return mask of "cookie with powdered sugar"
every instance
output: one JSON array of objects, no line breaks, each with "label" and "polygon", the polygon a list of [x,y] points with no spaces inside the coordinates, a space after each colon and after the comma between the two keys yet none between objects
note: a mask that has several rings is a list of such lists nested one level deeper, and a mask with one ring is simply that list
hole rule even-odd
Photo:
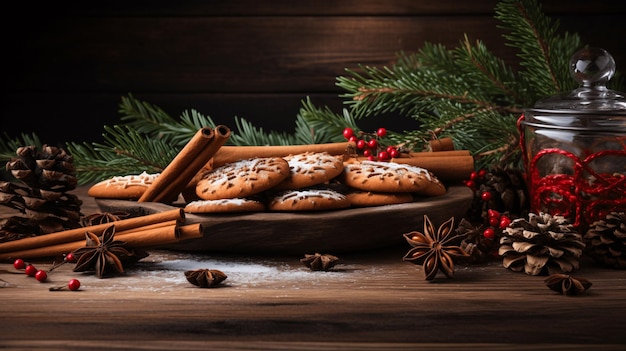
[{"label": "cookie with powdered sugar", "polygon": [[319,189],[298,189],[286,190],[275,193],[271,198],[269,202],[268,209],[272,211],[310,211],[333,210],[350,207],[350,203],[345,195],[330,189]]},{"label": "cookie with powdered sugar", "polygon": [[230,198],[243,198],[260,193],[277,185],[289,176],[289,164],[283,158],[277,157],[268,157],[266,158],[251,158],[237,161],[223,165],[206,173],[198,182],[196,186],[196,193],[199,198],[203,200],[212,200]]},{"label": "cookie with powdered sugar", "polygon": [[148,188],[156,179],[159,175],[159,173],[153,174],[149,174],[143,171],[140,175],[135,175],[115,176],[92,185],[88,190],[88,195],[96,198],[119,199],[135,200],[139,199]]},{"label": "cookie with powdered sugar", "polygon": [[442,195],[446,193],[446,188],[437,177],[426,169],[420,167],[392,162],[370,161],[344,163],[344,171],[342,172],[341,179],[347,186],[361,190],[375,192],[409,192],[421,195],[432,196]]},{"label": "cookie with powdered sugar", "polygon": [[227,198],[229,199],[206,200],[196,200],[188,203],[184,208],[184,212],[189,213],[201,214],[204,213],[222,213],[245,212],[257,212],[265,210],[265,206],[262,202],[248,198]]},{"label": "cookie with powdered sugar", "polygon": [[325,152],[308,152],[304,153],[289,155],[282,158],[288,162],[290,169],[290,176],[276,186],[273,190],[282,190],[306,188],[327,182],[341,174],[343,167],[343,159]]}]

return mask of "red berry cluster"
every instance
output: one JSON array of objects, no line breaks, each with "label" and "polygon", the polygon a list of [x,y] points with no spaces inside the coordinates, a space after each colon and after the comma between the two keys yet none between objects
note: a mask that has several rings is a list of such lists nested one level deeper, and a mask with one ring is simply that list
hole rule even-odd
[{"label": "red berry cluster", "polygon": [[488,239],[494,239],[501,234],[504,229],[508,227],[512,220],[506,214],[502,214],[495,210],[489,209],[488,212],[488,221],[489,225],[483,232],[483,236]]},{"label": "red berry cluster", "polygon": [[355,132],[352,128],[346,127],[343,131],[344,138],[355,143],[358,150],[371,161],[386,161],[399,156],[400,152],[395,146],[384,146],[382,140],[387,134],[387,130],[382,127],[377,129],[375,133]]},{"label": "red berry cluster", "polygon": [[[465,181],[466,186],[467,186],[472,189],[476,189],[477,185],[477,182],[481,179],[485,178],[486,173],[487,175],[487,170],[483,169],[480,170],[471,172],[469,179]],[[489,195],[484,195],[487,196]],[[489,200],[484,200],[487,201]]]},{"label": "red berry cluster", "polygon": [[[68,253],[65,257],[63,262],[57,265],[55,265],[47,271],[42,269],[37,269],[33,264],[25,262],[23,259],[19,259],[14,260],[13,265],[15,269],[19,270],[23,270],[26,275],[30,277],[35,277],[36,280],[42,283],[48,280],[48,273],[62,264],[69,262],[75,262],[75,259],[72,253]],[[70,279],[67,288],[72,291],[80,289],[80,281],[77,279]]]}]

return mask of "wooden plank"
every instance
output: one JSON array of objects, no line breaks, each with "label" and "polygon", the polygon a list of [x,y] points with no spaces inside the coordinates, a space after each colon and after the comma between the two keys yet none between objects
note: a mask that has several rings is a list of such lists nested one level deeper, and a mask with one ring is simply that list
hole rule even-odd
[{"label": "wooden plank", "polygon": [[[21,133],[35,133],[41,137],[42,142],[55,145],[67,142],[102,142],[103,126],[119,124],[121,115],[118,111],[122,96],[127,96],[128,91],[110,94],[77,92],[67,93],[27,93],[3,95],[5,104],[0,117],[0,134],[8,133],[9,136],[17,136]],[[142,93],[136,94],[132,93],[138,99],[160,107],[172,117],[177,118],[184,112],[195,110],[203,115],[211,117],[216,124],[224,124],[236,130],[234,117],[243,118],[266,131],[280,131],[293,132],[295,125],[295,119],[304,99],[309,96],[317,106],[328,106],[340,114],[343,101],[335,94],[300,93],[286,94],[210,94],[190,93],[186,94],[174,93]],[[364,127],[377,128],[383,123],[391,130],[416,124],[408,118],[399,119],[394,122],[373,118],[364,123]]]},{"label": "wooden plank", "polygon": [[42,30],[37,36],[14,39],[9,48],[13,52],[9,64],[15,69],[6,81],[15,91],[34,90],[75,92],[80,91],[110,91],[155,92],[159,91],[231,93],[236,92],[256,93],[269,92],[337,92],[335,77],[344,73],[345,68],[356,68],[358,64],[381,66],[393,63],[396,53],[417,51],[425,40],[456,47],[466,31],[472,37],[483,34],[483,40],[509,62],[515,60],[512,51],[501,45],[502,39],[493,30],[497,24],[494,20],[477,17],[453,17],[443,18],[421,17],[305,17],[295,18],[267,17],[240,18],[220,17],[216,18],[87,18],[44,21],[38,24]]},{"label": "wooden plank", "polygon": [[[5,322],[0,329],[0,339],[9,345],[53,345],[54,340],[72,340],[91,346],[110,341],[135,345],[140,341],[179,340],[184,343],[205,341],[272,342],[346,343],[374,342],[393,347],[394,343],[459,344],[495,344],[532,345],[544,343],[552,345],[611,345],[626,343],[621,324],[626,307],[623,297],[624,282],[618,271],[584,267],[576,274],[590,279],[595,285],[582,297],[567,297],[548,290],[542,278],[508,271],[497,262],[474,266],[458,266],[454,279],[438,278],[433,282],[424,281],[420,267],[401,261],[405,247],[387,251],[375,251],[369,254],[339,256],[343,262],[333,272],[312,272],[300,264],[296,255],[283,257],[202,255],[155,251],[137,267],[129,269],[125,276],[106,279],[71,272],[71,265],[65,265],[50,273],[49,282],[41,283],[21,275],[3,274],[2,278],[14,286],[0,289],[0,298],[3,302],[0,316]],[[199,290],[183,278],[184,269],[218,268],[228,276],[220,288]],[[47,288],[64,284],[71,278],[79,278],[83,284],[79,292],[50,292]],[[0,269],[10,269],[9,265],[1,264]],[[470,329],[469,322],[480,327]],[[38,338],[31,337],[36,330]],[[35,263],[45,268],[45,263]]]},{"label": "wooden plank", "polygon": [[[388,0],[383,2],[375,0],[346,0],[330,2],[322,2],[314,0],[304,0],[295,2],[287,0],[276,0],[269,2],[262,2],[247,0],[233,0],[225,2],[210,2],[199,0],[186,1],[182,3],[173,3],[169,1],[134,1],[130,3],[124,1],[115,0],[111,1],[94,1],[63,6],[56,4],[44,3],[34,7],[16,3],[17,9],[21,5],[30,10],[29,15],[48,15],[52,13],[61,13],[65,16],[218,16],[259,16],[276,15],[287,16],[310,15],[324,16],[345,15],[401,15],[428,14],[432,15],[451,14],[492,14],[498,0],[477,0],[473,1],[453,0],[430,1],[420,0]],[[609,0],[597,0],[592,3],[582,0],[553,0],[540,3],[546,12],[556,14],[584,12],[598,14],[624,12],[626,8],[623,3]]]},{"label": "wooden plank", "polygon": [[[348,68],[356,69],[358,65],[383,66],[393,63],[397,52],[414,52],[422,48],[424,42],[440,43],[451,48],[457,46],[465,34],[482,41],[497,55],[510,64],[517,63],[516,52],[505,45],[495,20],[487,17],[310,17],[290,18],[276,17],[230,18],[91,18],[43,21],[41,34],[19,38],[8,42],[8,49],[15,54],[8,57],[8,65],[14,68],[7,77],[7,84],[15,91],[130,91],[138,93],[153,92],[255,93],[276,92],[339,92],[334,80]],[[567,23],[585,23],[586,36],[592,45],[604,47],[615,55],[618,63],[626,60],[622,49],[609,38],[601,35],[605,23],[619,23],[620,16],[578,18],[569,18]],[[615,35],[625,34],[623,27],[615,27]]]},{"label": "wooden plank", "polygon": [[[516,62],[515,53],[503,45],[491,14],[485,12],[489,1],[471,2],[452,0],[433,2],[396,0],[385,4],[376,1],[346,2],[332,6],[320,6],[315,0],[292,6],[265,3],[252,6],[245,0],[216,5],[198,2],[177,6],[162,2],[147,6],[103,2],[92,7],[38,7],[32,10],[46,16],[34,15],[23,19],[18,26],[5,27],[3,31],[8,72],[5,76],[6,93],[2,95],[3,110],[0,114],[0,132],[8,132],[11,137],[22,132],[35,132],[51,143],[100,139],[102,125],[116,123],[118,98],[130,92],[158,105],[163,105],[175,115],[183,109],[198,108],[201,112],[221,118],[244,117],[269,130],[291,128],[300,100],[309,95],[326,95],[333,108],[341,105],[335,80],[347,68],[356,68],[358,64],[382,66],[393,62],[397,51],[412,52],[422,47],[424,41],[440,42],[454,47],[465,32],[484,41],[508,62]],[[581,32],[584,42],[608,49],[616,58],[619,70],[626,54],[614,37],[624,37],[623,5],[605,1],[594,2],[593,7],[582,1],[567,2],[567,7],[560,0],[545,3],[562,21],[563,29]],[[73,128],[80,129],[80,134],[68,130]],[[605,35],[609,26],[613,35]]]}]

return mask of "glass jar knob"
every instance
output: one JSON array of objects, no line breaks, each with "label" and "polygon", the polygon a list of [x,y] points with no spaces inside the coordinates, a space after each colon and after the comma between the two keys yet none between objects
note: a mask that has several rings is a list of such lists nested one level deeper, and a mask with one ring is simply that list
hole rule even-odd
[{"label": "glass jar knob", "polygon": [[605,86],[615,73],[616,65],[612,56],[605,49],[592,47],[590,48],[584,48],[576,52],[572,57],[570,61],[570,72],[574,79],[583,87],[591,88],[598,86]]}]

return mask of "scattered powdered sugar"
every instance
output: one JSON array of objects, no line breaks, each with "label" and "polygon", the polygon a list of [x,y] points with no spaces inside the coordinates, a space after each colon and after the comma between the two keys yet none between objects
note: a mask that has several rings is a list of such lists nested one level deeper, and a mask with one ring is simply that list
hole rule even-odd
[{"label": "scattered powdered sugar", "polygon": [[[342,280],[351,281],[350,272],[357,269],[347,265],[328,271],[313,271],[300,262],[299,258],[269,259],[265,260],[246,257],[213,257],[201,254],[185,253],[170,255],[160,258],[158,252],[154,258],[152,252],[149,257],[139,262],[134,266],[128,269],[124,276],[108,279],[105,287],[96,289],[104,292],[112,290],[135,291],[148,291],[166,293],[188,287],[193,287],[186,279],[184,272],[189,270],[204,269],[214,269],[219,270],[228,276],[222,284],[231,288],[244,288],[263,287],[271,284],[280,286],[287,289],[299,289],[305,286],[317,285],[329,280]],[[370,270],[376,267],[368,267],[357,270]],[[372,271],[373,276],[377,275]]]},{"label": "scattered powdered sugar", "polygon": [[305,279],[310,276],[309,271],[306,267],[295,269],[285,265],[270,265],[259,263],[209,259],[199,260],[186,259],[163,262],[157,265],[171,271],[183,272],[188,270],[201,269],[205,268],[210,269],[216,269],[225,273],[228,277],[229,282],[233,285],[242,286],[250,286],[266,284],[269,281],[292,280]]}]

